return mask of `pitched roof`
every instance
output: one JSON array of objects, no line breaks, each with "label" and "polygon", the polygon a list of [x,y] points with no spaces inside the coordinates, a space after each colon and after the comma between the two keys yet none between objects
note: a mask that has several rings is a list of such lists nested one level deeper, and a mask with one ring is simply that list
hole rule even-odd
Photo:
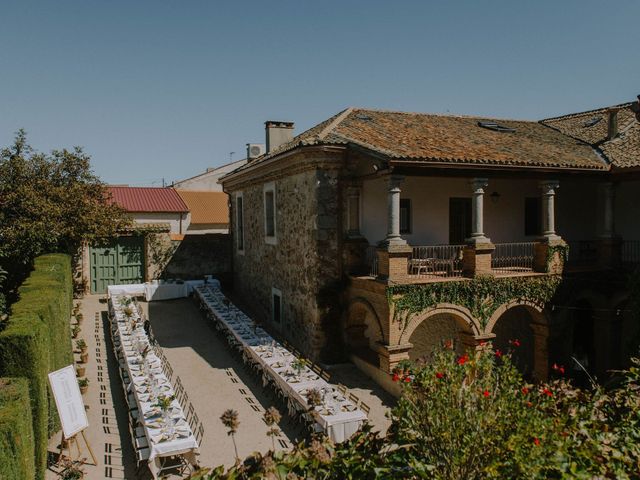
[{"label": "pitched roof", "polygon": [[[595,147],[599,148],[614,166],[625,167],[640,166],[640,123],[636,120],[635,115],[631,108],[636,102],[622,104],[541,120],[542,123],[572,137],[588,143]],[[609,109],[617,109],[618,135],[611,140],[607,140],[608,130],[608,113]]]},{"label": "pitched roof", "polygon": [[[495,166],[590,169],[603,170],[608,168],[607,164],[587,143],[573,139],[553,129],[534,121],[508,120],[464,116],[398,112],[353,108],[349,108],[297,136],[290,142],[234,171],[238,172],[300,146],[311,145],[355,145],[386,156],[391,162],[413,162],[417,164],[464,164]],[[498,131],[481,127],[479,123],[496,123],[514,131]]]},{"label": "pitched roof", "polygon": [[191,214],[191,224],[229,224],[228,196],[225,192],[176,190],[189,209]]},{"label": "pitched roof", "polygon": [[108,190],[111,195],[111,200],[127,211],[140,213],[143,212],[188,212],[188,208],[180,197],[173,188],[141,187],[117,186],[109,186]]}]

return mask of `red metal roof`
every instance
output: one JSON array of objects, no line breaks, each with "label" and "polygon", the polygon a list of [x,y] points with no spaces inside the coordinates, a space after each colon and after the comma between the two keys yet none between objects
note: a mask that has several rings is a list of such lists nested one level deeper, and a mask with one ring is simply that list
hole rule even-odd
[{"label": "red metal roof", "polygon": [[141,187],[115,186],[109,186],[108,189],[111,195],[111,200],[124,209],[129,212],[187,212],[189,211],[185,203],[173,188]]}]

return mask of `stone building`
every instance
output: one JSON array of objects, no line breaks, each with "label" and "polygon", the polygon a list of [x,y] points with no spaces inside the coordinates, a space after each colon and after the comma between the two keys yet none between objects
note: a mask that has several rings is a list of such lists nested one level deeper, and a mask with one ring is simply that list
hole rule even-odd
[{"label": "stone building", "polygon": [[[554,316],[549,304],[558,294],[568,253],[567,243],[591,238],[597,245],[597,258],[589,264],[591,270],[615,267],[617,249],[604,233],[611,231],[612,218],[633,204],[630,196],[613,201],[610,184],[617,170],[612,159],[590,141],[562,131],[560,119],[535,122],[397,112],[349,108],[294,138],[292,122],[266,122],[266,153],[221,178],[224,189],[230,195],[234,289],[252,314],[313,358],[328,362],[349,358],[384,385],[392,368],[401,360],[428,356],[434,345],[451,338],[459,350],[492,341],[497,347],[508,349],[510,339],[518,338],[521,345],[516,360],[526,374],[543,379],[547,374],[552,349]],[[629,231],[625,242],[631,246],[639,232]],[[634,174],[626,171],[624,178],[633,191]]]}]

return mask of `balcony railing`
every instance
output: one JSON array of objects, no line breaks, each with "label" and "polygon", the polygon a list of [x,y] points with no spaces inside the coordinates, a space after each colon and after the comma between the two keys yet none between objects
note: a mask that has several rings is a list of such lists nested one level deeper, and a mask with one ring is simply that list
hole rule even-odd
[{"label": "balcony railing", "polygon": [[567,242],[569,249],[568,263],[572,265],[595,265],[598,260],[598,250],[597,241],[593,240],[573,240]]},{"label": "balcony railing", "polygon": [[495,244],[495,249],[492,255],[492,269],[499,273],[507,273],[528,272],[533,270],[534,246],[535,242],[519,242],[515,243],[499,243]]},{"label": "balcony railing", "polygon": [[621,253],[621,259],[623,263],[632,264],[640,263],[640,240],[624,240],[622,244]]},{"label": "balcony railing", "polygon": [[416,246],[412,247],[412,254],[408,264],[408,274],[423,277],[462,277],[462,260],[464,245],[442,245],[438,246]]},{"label": "balcony railing", "polygon": [[376,277],[378,274],[378,260],[376,246],[370,245],[366,248],[365,255],[365,265],[367,268],[370,276]]}]

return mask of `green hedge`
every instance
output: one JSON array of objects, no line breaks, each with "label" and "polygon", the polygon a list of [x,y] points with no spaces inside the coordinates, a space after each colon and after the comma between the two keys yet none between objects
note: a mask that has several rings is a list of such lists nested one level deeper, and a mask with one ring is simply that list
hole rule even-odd
[{"label": "green hedge", "polygon": [[48,386],[47,373],[73,363],[73,359],[69,321],[72,304],[72,280],[70,256],[53,254],[39,257],[35,260],[33,272],[19,289],[20,300],[12,306],[12,312],[5,330],[0,333],[0,376],[24,377],[29,380],[35,447],[36,478],[43,479],[46,467],[48,436],[59,429],[59,421],[53,397]]},{"label": "green hedge", "polygon": [[30,479],[35,477],[34,464],[34,440],[32,420],[30,407],[29,384],[27,379],[21,378],[0,378],[0,479]]}]

